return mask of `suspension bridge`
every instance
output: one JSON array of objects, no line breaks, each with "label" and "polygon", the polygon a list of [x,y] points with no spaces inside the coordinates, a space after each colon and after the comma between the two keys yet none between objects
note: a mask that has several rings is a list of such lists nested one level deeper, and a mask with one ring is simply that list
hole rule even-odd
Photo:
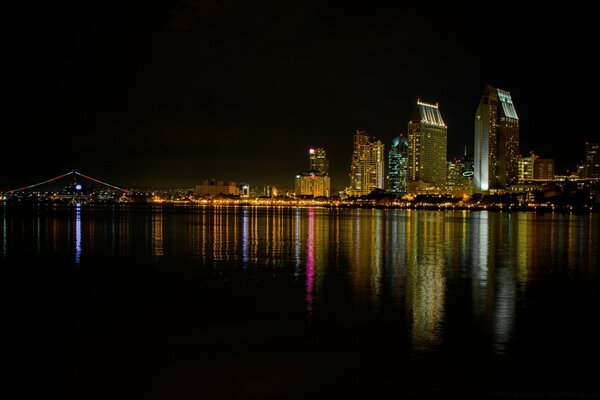
[{"label": "suspension bridge", "polygon": [[[5,191],[4,194],[16,194],[33,190],[33,189],[42,187],[42,186],[71,176],[75,178],[78,177],[100,184],[104,186],[118,191],[125,194],[130,192],[129,190],[95,178],[81,173],[75,170],[71,171],[40,182],[18,188]],[[84,188],[80,184],[76,184],[74,188],[76,191],[80,191]]]}]

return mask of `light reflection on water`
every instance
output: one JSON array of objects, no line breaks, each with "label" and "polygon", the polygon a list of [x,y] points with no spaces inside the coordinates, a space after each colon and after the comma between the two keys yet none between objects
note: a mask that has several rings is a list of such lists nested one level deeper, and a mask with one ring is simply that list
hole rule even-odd
[{"label": "light reflection on water", "polygon": [[199,208],[157,208],[141,209],[122,207],[58,209],[50,208],[28,214],[8,213],[4,204],[2,219],[2,258],[17,257],[24,254],[66,254],[78,265],[95,256],[132,257],[152,263],[154,259],[172,258],[203,268],[240,267],[245,271],[267,269],[293,275],[295,283],[303,287],[307,315],[318,315],[338,293],[327,293],[328,282],[350,288],[344,303],[347,307],[374,313],[406,313],[413,347],[418,350],[432,349],[443,343],[451,295],[451,284],[465,282],[459,287],[470,292],[470,305],[483,330],[488,330],[498,355],[507,352],[512,339],[520,292],[526,291],[529,284],[558,271],[566,272],[577,279],[590,279],[596,276],[599,242],[597,230],[600,216],[520,213],[470,212],[463,211],[449,212],[402,210],[315,209],[237,207]]}]

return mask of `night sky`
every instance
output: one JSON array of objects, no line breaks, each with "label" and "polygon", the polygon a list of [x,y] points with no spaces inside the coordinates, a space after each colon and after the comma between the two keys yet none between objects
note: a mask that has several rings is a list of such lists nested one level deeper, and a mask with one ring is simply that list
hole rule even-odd
[{"label": "night sky", "polygon": [[0,188],[4,190],[39,181],[73,169],[122,186],[193,186],[204,177],[292,187],[294,175],[308,167],[308,147],[324,146],[329,154],[333,189],[347,187],[354,130],[363,129],[380,138],[389,150],[390,139],[404,131],[416,98],[438,103],[448,127],[448,158],[462,154],[465,144],[472,150],[474,114],[485,83],[510,91],[521,120],[521,154],[532,150],[544,157],[555,158],[559,174],[584,159],[585,141],[599,141],[597,99],[595,14],[576,1],[553,9],[541,2],[525,6],[505,1],[467,3],[338,1],[188,1],[151,2],[114,1],[94,2],[22,2],[4,7],[2,27],[3,101]]}]

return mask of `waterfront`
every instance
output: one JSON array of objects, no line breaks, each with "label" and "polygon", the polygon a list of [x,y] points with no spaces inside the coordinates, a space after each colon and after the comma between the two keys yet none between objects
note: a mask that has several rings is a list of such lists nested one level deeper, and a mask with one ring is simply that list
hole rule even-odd
[{"label": "waterfront", "polygon": [[15,379],[31,382],[22,389],[44,398],[333,398],[383,398],[394,394],[415,397],[454,394],[473,398],[514,391],[562,392],[598,390],[594,365],[600,356],[599,329],[594,325],[599,303],[600,215],[542,214],[524,212],[388,210],[269,207],[176,207],[119,205],[86,207],[3,205],[1,220],[2,270],[10,333],[15,345],[8,346]]}]

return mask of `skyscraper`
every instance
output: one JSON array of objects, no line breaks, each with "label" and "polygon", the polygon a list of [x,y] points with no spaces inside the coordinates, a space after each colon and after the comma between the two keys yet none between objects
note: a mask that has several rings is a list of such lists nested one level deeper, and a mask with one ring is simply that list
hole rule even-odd
[{"label": "skyscraper", "polygon": [[376,189],[384,189],[384,145],[378,140],[368,135],[365,131],[357,130],[354,139],[354,150],[352,158],[350,177],[351,177],[350,187],[348,191],[350,195],[355,196],[366,195]]},{"label": "skyscraper", "polygon": [[440,112],[438,104],[430,104],[417,100],[416,107],[412,118],[408,124],[408,149],[407,180],[408,192],[415,193],[422,189],[431,190],[429,189],[442,190],[446,187],[447,161],[447,127]]},{"label": "skyscraper", "polygon": [[584,166],[584,172],[585,178],[600,178],[600,143],[586,143],[586,154]]},{"label": "skyscraper", "polygon": [[330,178],[328,174],[328,161],[325,149],[321,148],[309,148],[309,170],[296,175],[295,186],[295,195],[319,197],[323,196],[328,197],[330,196]]},{"label": "skyscraper", "polygon": [[517,183],[518,177],[519,131],[519,120],[510,93],[487,85],[484,91],[475,115],[474,147],[474,180],[475,190],[486,191],[490,189],[504,188],[509,185]]},{"label": "skyscraper", "polygon": [[407,160],[408,152],[408,140],[404,135],[400,135],[392,140],[391,148],[388,154],[388,166],[389,170],[388,183],[388,190],[392,193],[406,193]]},{"label": "skyscraper", "polygon": [[328,174],[329,172],[329,165],[325,149],[321,148],[309,148],[310,166],[309,170],[321,173]]}]

